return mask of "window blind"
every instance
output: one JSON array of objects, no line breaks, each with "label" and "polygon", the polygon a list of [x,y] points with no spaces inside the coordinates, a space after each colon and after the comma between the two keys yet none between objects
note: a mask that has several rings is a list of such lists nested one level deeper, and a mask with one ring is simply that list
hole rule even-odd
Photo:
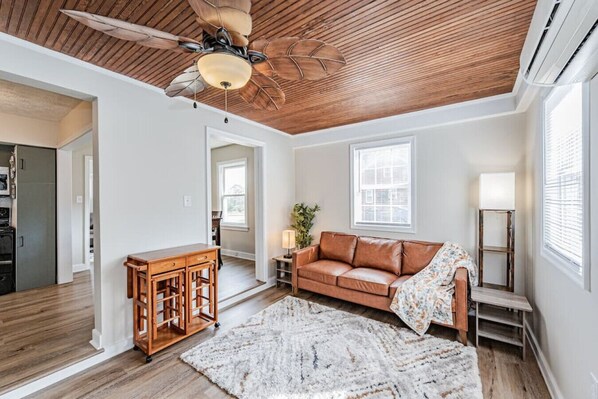
[{"label": "window blind", "polygon": [[583,127],[582,88],[581,83],[555,89],[546,100],[544,118],[544,159],[543,182],[543,235],[544,247],[564,259],[576,274],[582,275],[584,206],[583,201]]}]

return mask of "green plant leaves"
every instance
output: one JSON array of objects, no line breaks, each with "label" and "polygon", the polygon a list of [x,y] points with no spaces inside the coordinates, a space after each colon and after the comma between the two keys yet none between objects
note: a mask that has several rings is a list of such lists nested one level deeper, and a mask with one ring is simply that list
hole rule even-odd
[{"label": "green plant leaves", "polygon": [[312,207],[310,207],[304,203],[295,204],[291,213],[292,223],[291,227],[296,231],[296,242],[298,248],[304,248],[312,244],[313,237],[310,233],[310,231],[313,226],[313,221],[317,213],[321,208],[316,204]]}]

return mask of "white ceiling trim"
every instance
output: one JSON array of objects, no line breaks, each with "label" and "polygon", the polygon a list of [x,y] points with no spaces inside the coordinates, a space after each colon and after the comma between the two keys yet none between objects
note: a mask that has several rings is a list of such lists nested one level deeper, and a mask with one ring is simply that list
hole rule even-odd
[{"label": "white ceiling trim", "polygon": [[510,114],[516,112],[516,96],[511,93],[490,97],[404,114],[347,125],[297,135],[293,137],[293,148],[301,148],[324,145],[334,143],[352,141],[365,138],[373,138],[387,135],[391,132],[395,133],[405,133],[435,127]]},{"label": "white ceiling trim", "polygon": [[433,108],[377,119],[300,134],[293,136],[292,148],[301,148],[353,141],[366,137],[373,138],[387,135],[391,132],[395,133],[406,133],[419,130],[517,113],[525,112],[530,104],[538,93],[537,88],[530,86],[518,75],[512,92],[504,94]]},{"label": "white ceiling trim", "polygon": [[[505,94],[403,114],[346,125],[305,133],[293,135],[240,116],[228,113],[229,117],[290,138],[292,147],[298,148],[322,145],[344,141],[351,141],[365,136],[370,137],[382,136],[391,132],[406,132],[445,125],[515,113],[524,112],[537,93],[537,89],[529,86],[518,76],[512,92]],[[4,33],[0,32],[0,41],[18,45],[57,59],[68,62],[153,91],[163,93],[162,89],[95,65]],[[202,103],[198,102],[198,107],[224,115],[224,111]],[[186,98],[178,97],[172,100],[193,104],[192,100]]]}]

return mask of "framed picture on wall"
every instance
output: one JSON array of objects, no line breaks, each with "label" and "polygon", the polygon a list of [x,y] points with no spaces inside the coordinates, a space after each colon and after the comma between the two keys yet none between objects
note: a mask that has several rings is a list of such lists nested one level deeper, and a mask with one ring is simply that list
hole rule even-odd
[{"label": "framed picture on wall", "polygon": [[7,167],[0,167],[0,196],[6,196],[10,195],[10,183],[9,168]]}]

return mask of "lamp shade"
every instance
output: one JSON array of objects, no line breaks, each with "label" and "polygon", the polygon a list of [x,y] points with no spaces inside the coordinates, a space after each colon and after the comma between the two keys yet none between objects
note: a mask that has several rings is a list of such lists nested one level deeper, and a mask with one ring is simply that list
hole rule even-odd
[{"label": "lamp shade", "polygon": [[211,53],[203,56],[198,59],[197,64],[198,70],[205,81],[212,86],[223,90],[222,82],[226,82],[230,84],[229,90],[239,89],[247,84],[252,74],[252,67],[248,62],[240,57],[231,54],[223,53]]},{"label": "lamp shade", "polygon": [[282,234],[282,248],[287,249],[291,249],[295,248],[296,244],[295,239],[295,234],[296,234],[294,230],[284,230]]},{"label": "lamp shade", "polygon": [[482,209],[505,210],[515,210],[515,173],[510,172],[508,173],[484,173],[480,174],[479,183],[479,208]]}]

